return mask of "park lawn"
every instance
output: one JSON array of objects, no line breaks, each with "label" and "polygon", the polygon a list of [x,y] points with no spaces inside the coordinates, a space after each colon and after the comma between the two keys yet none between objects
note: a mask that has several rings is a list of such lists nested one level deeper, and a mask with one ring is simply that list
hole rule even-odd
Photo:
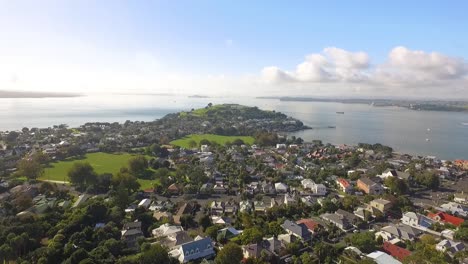
[{"label": "park lawn", "polygon": [[[51,163],[49,167],[44,170],[44,174],[38,180],[42,180],[61,181],[68,182],[68,170],[72,167],[73,163],[78,162],[89,162],[98,174],[106,173],[110,173],[114,174],[118,172],[120,168],[126,166],[130,158],[135,155],[129,153],[117,154],[112,154],[100,152],[94,153],[86,154],[83,159],[72,159]],[[159,184],[159,179],[152,180],[142,179],[138,179],[142,190],[152,188],[154,183]]]},{"label": "park lawn", "polygon": [[228,136],[209,134],[193,134],[191,135],[185,136],[184,138],[178,139],[170,142],[170,144],[186,148],[189,148],[189,143],[192,139],[193,140],[199,145],[200,141],[204,139],[206,139],[210,141],[213,141],[221,145],[225,145],[228,142],[232,142],[237,139],[240,139],[244,141],[244,143],[251,145],[253,144],[255,139],[253,137],[249,136]]}]

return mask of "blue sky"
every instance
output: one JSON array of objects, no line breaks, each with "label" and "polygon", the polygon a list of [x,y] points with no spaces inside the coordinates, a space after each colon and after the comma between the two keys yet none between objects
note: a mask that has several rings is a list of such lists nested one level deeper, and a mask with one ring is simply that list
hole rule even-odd
[{"label": "blue sky", "polygon": [[[211,94],[256,89],[259,93],[280,94],[292,91],[305,94],[356,96],[387,95],[411,87],[415,96],[425,91],[432,96],[447,95],[447,85],[455,97],[468,93],[466,89],[468,70],[466,63],[468,56],[467,14],[468,2],[464,1],[241,1],[42,1],[0,1],[0,83],[4,89],[30,90],[93,91],[143,91]],[[363,52],[359,58],[353,57],[358,52]]]}]

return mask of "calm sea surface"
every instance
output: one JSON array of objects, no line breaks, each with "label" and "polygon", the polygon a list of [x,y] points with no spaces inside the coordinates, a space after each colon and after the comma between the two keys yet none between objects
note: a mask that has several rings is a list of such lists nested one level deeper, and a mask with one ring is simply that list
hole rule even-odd
[{"label": "calm sea surface", "polygon": [[[461,123],[468,123],[468,113],[415,111],[393,107],[373,107],[368,105],[312,102],[282,102],[278,100],[245,98],[195,98],[168,96],[144,95],[114,95],[110,96],[91,96],[71,98],[23,99],[0,99],[0,131],[15,130],[25,127],[47,127],[58,124],[67,124],[73,127],[91,121],[123,122],[127,120],[135,120],[150,121],[161,117],[169,113],[206,106],[209,102],[215,103],[238,103],[253,106],[257,106],[263,109],[280,111],[301,120],[307,125],[315,129],[298,132],[293,134],[308,140],[319,139],[325,142],[340,144],[356,144],[360,142],[373,143],[380,143],[391,146],[397,151],[405,153],[425,155],[433,155],[443,159],[454,159],[459,158],[468,159],[468,126]],[[345,114],[336,114],[340,110]]]}]

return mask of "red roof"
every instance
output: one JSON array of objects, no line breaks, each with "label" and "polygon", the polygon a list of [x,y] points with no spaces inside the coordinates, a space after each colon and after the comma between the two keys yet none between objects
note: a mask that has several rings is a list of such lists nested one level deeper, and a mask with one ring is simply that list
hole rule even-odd
[{"label": "red roof", "polygon": [[464,219],[457,217],[451,215],[444,212],[440,212],[436,213],[429,213],[428,216],[430,218],[441,222],[448,223],[452,224],[456,226],[460,226],[464,221]]},{"label": "red roof", "polygon": [[298,221],[297,220],[297,224],[304,224],[307,228],[308,229],[314,231],[319,225],[320,224],[310,219],[302,219]]},{"label": "red roof", "polygon": [[343,178],[339,178],[338,181],[344,188],[348,188],[350,185],[350,184],[347,180]]},{"label": "red roof", "polygon": [[402,261],[404,261],[402,260],[412,254],[411,253],[409,250],[408,250],[392,244],[389,242],[384,242],[383,246],[383,250],[387,253],[399,260]]}]

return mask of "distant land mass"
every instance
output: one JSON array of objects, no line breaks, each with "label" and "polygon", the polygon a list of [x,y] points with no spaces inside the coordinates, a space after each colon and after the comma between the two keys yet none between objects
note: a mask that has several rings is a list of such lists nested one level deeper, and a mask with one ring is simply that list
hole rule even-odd
[{"label": "distant land mass", "polygon": [[0,98],[41,98],[62,97],[79,97],[83,95],[71,93],[66,93],[46,92],[40,92],[20,91],[12,91],[0,90]]},{"label": "distant land mass", "polygon": [[468,112],[468,101],[435,100],[399,99],[348,99],[326,98],[298,97],[255,97],[258,99],[276,99],[282,101],[312,102],[334,102],[352,104],[367,104],[378,107],[389,106],[394,106],[407,108],[413,110],[436,111],[464,112]]},{"label": "distant land mass", "polygon": [[192,95],[188,96],[188,98],[211,98],[209,96],[199,95]]}]

